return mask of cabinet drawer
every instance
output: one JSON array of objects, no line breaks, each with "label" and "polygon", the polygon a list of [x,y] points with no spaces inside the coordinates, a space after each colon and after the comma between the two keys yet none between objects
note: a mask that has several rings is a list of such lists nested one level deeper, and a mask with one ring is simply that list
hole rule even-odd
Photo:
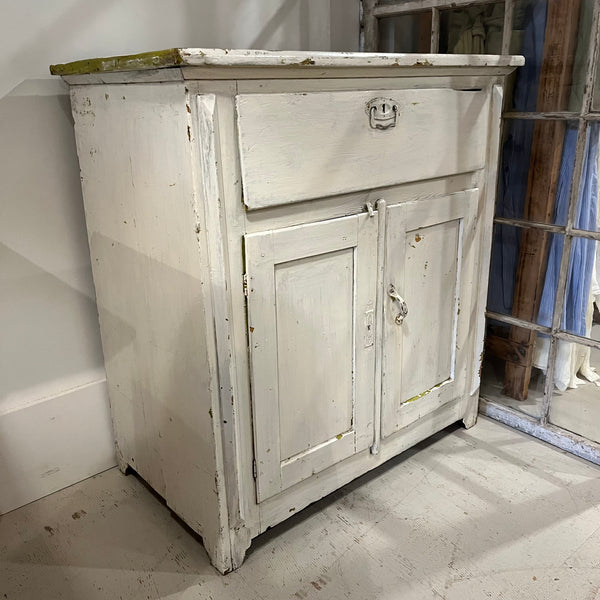
[{"label": "cabinet drawer", "polygon": [[[244,202],[250,210],[332,195],[451,175],[483,168],[485,164],[489,106],[489,95],[486,90],[460,91],[449,89],[392,90],[270,94],[243,94],[236,97],[239,148],[243,181]],[[371,113],[370,102],[380,98],[379,113]],[[375,120],[382,110],[391,117],[387,122]]]}]

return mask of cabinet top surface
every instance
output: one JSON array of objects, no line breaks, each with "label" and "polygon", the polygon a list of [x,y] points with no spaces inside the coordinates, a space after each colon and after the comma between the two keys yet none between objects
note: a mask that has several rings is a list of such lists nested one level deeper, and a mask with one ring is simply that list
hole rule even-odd
[{"label": "cabinet top surface", "polygon": [[51,74],[63,76],[84,74],[184,67],[222,68],[227,67],[266,67],[314,69],[375,68],[417,68],[425,71],[429,68],[483,68],[510,70],[524,64],[524,58],[520,56],[437,54],[395,54],[350,52],[346,53],[336,52],[284,51],[189,48],[176,48],[130,55],[87,59],[61,64],[50,65]]}]

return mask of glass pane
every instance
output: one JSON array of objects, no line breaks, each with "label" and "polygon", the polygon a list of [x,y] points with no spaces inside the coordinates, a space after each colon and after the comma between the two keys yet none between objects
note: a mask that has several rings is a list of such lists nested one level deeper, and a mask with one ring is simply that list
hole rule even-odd
[{"label": "glass pane", "polygon": [[[557,282],[550,258],[561,252],[564,235],[552,234],[538,230],[496,224],[494,230],[487,311],[510,315],[531,322],[547,326],[551,324]],[[482,373],[482,395],[522,411],[532,416],[539,417],[542,404],[549,343],[548,336],[490,319],[487,323],[484,362]]]},{"label": "glass pane", "polygon": [[429,53],[431,41],[431,11],[394,17],[383,18],[379,20],[379,52],[404,53]]},{"label": "glass pane", "polygon": [[445,10],[440,13],[440,30],[439,53],[467,54],[501,54],[502,42],[502,34],[504,18],[504,1],[493,4],[478,5],[449,10]]},{"label": "glass pane", "polygon": [[[525,330],[508,326],[497,322],[489,321],[487,326],[485,350],[482,370],[480,395],[484,398],[513,408],[539,419],[541,415],[544,392],[546,363],[538,356],[530,352],[531,357],[539,359],[537,363],[532,362],[528,365],[522,354],[523,344],[515,342],[510,339],[516,329],[524,335],[530,335]],[[540,342],[536,341],[542,337],[532,332],[532,343],[534,351]]]},{"label": "glass pane", "polygon": [[[600,443],[600,391],[597,371],[600,367],[600,349],[591,348],[578,344],[560,340],[558,349],[554,380],[555,384],[550,411],[549,420],[553,424]],[[600,339],[600,324],[594,323],[591,329],[591,334],[594,339]]]},{"label": "glass pane", "polygon": [[[597,269],[600,264],[597,259],[598,242],[590,239],[575,237],[572,243],[567,278],[561,325],[562,330],[584,337],[596,339],[598,325],[594,325],[594,318],[600,323],[600,314],[597,309],[600,305],[600,288]],[[557,265],[561,257],[557,257]],[[554,270],[558,271],[558,265]]]},{"label": "glass pane", "polygon": [[549,233],[536,229],[522,228],[506,225],[496,224],[494,228],[488,294],[488,311],[514,316],[521,319],[547,326],[551,325],[557,279],[555,275],[555,264],[549,259],[558,256],[559,262],[562,249],[563,235]]},{"label": "glass pane", "polygon": [[562,225],[566,225],[566,213],[564,207],[565,197],[568,204],[570,174],[573,168],[572,163],[577,130],[577,122],[554,120],[548,121],[516,119],[505,119],[502,139],[496,210],[496,216],[523,219],[535,222]]},{"label": "glass pane", "polygon": [[[600,123],[594,122],[588,124],[586,132],[586,140],[583,161],[583,166],[578,193],[577,206],[573,227],[588,231],[599,231],[598,223],[599,219],[598,203],[599,199],[598,180],[598,153],[600,130]],[[569,132],[571,138],[565,141],[565,149],[564,153],[569,152],[568,171],[565,175],[565,179],[570,179],[572,175],[575,159],[576,132]],[[568,207],[568,197],[571,191],[571,185],[564,184],[566,189],[561,192],[567,198],[563,200],[557,195],[557,206],[560,206],[566,222]]]},{"label": "glass pane", "polygon": [[[525,65],[517,70],[512,91],[507,94],[507,109],[522,112],[532,112],[573,111],[579,113],[581,109],[593,4],[593,0],[582,0],[578,15],[566,2],[548,2],[544,0],[518,0],[515,4],[510,49],[511,53],[525,55]],[[544,88],[539,88],[542,80]]]}]

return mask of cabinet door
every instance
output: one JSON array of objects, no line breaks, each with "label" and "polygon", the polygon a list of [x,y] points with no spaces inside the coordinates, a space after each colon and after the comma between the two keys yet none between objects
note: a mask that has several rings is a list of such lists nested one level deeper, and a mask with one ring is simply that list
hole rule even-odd
[{"label": "cabinet door", "polygon": [[[469,358],[469,328],[475,247],[475,216],[479,192],[475,189],[440,198],[415,201],[389,208],[387,217],[386,260],[384,283],[384,338],[382,384],[382,438],[391,435],[447,402],[464,398],[467,389],[466,372]],[[407,315],[402,319],[403,308],[407,309]]]},{"label": "cabinet door", "polygon": [[366,215],[348,217],[245,236],[245,251],[248,282],[248,319],[258,501],[263,500],[368,447],[373,439],[375,310],[376,278],[377,219]]}]

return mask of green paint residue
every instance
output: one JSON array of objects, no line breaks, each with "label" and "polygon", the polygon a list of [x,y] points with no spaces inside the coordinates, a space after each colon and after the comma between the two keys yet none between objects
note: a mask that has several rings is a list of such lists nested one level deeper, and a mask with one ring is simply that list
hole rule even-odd
[{"label": "green paint residue", "polygon": [[409,403],[417,400],[425,396],[431,392],[431,388],[430,390],[427,390],[405,401],[404,403]]},{"label": "green paint residue", "polygon": [[403,404],[413,402],[429,394],[430,393],[434,390],[442,386],[445,382],[442,382],[427,390],[403,402]]},{"label": "green paint residue", "polygon": [[116,71],[138,70],[171,67],[177,66],[183,63],[180,50],[172,48],[171,49],[128,55],[81,60],[63,64],[50,65],[50,74],[63,76],[70,75]]}]

